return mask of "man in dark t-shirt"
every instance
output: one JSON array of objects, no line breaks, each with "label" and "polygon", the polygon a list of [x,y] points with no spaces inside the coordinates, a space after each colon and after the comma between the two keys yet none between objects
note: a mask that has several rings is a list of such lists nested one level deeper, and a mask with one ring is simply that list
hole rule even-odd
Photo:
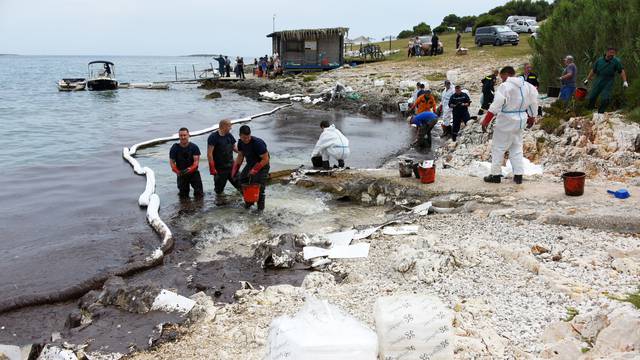
[{"label": "man in dark t-shirt", "polygon": [[232,126],[230,120],[222,120],[219,124],[219,128],[208,137],[207,155],[210,173],[214,178],[214,189],[216,196],[216,204],[221,205],[225,203],[223,192],[228,180],[236,189],[240,190],[239,184],[235,179],[230,176],[234,161],[232,153],[237,152],[236,140],[230,132]]},{"label": "man in dark t-shirt", "polygon": [[[235,177],[240,167],[245,159],[247,164],[242,170],[239,177],[240,184],[260,184],[260,192],[257,207],[259,211],[264,210],[265,204],[265,188],[269,173],[269,154],[265,142],[259,138],[251,136],[251,131],[248,125],[244,125],[240,127],[239,133],[240,141],[237,146],[239,153],[233,165],[231,176]],[[254,204],[245,202],[245,209],[250,207]]]},{"label": "man in dark t-shirt", "polygon": [[190,186],[194,188],[194,197],[202,197],[204,193],[200,174],[198,170],[198,165],[201,153],[197,146],[189,141],[190,138],[188,129],[183,127],[179,131],[179,143],[173,144],[170,150],[170,165],[173,171],[177,176],[177,184],[180,197],[189,197]]}]

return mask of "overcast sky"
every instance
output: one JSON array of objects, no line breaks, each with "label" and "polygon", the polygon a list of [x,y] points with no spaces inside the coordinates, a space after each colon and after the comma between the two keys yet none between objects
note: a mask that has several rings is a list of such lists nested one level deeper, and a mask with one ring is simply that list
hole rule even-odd
[{"label": "overcast sky", "polygon": [[178,1],[154,0],[121,0],[101,1],[79,0],[0,0],[0,53],[68,55],[182,55],[198,53],[219,53],[248,56],[269,53],[271,42],[264,36],[272,31],[272,20],[275,13],[275,30],[342,26],[350,28],[349,37],[353,38],[362,35],[379,39],[387,35],[397,35],[402,29],[409,29],[423,20],[434,27],[439,24],[444,16],[451,13],[459,15],[476,15],[506,2],[506,0],[409,1],[387,2],[336,0],[311,1],[295,0],[255,1],[182,0]]}]

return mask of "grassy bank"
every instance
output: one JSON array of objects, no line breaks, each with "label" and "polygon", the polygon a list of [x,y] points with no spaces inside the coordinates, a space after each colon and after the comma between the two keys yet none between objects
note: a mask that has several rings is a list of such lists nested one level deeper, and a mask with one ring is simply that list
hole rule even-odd
[{"label": "grassy bank", "polygon": [[[477,47],[474,42],[474,38],[469,32],[462,35],[462,47],[469,49],[469,56],[490,55],[495,58],[502,59],[517,57],[522,57],[531,55],[533,50],[529,43],[530,34],[520,34],[520,42],[518,46],[506,45],[497,47],[493,46],[489,46]],[[380,46],[382,51],[389,50],[400,50],[399,54],[394,54],[386,57],[386,60],[397,61],[406,61],[427,62],[435,60],[431,57],[407,58],[407,49],[409,39],[398,39],[390,42],[388,41],[374,43]],[[439,36],[444,48],[444,57],[453,59],[456,57],[455,52],[455,45],[456,33],[447,33]]]}]

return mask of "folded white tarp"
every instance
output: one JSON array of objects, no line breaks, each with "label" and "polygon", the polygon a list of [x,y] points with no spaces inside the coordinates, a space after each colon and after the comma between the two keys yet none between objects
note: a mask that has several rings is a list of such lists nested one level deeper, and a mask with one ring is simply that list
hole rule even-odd
[{"label": "folded white tarp", "polygon": [[[468,169],[469,175],[477,177],[483,177],[489,175],[491,171],[491,163],[487,162],[473,161],[470,165]],[[531,163],[529,159],[525,158],[523,159],[524,171],[524,175],[528,176],[543,175],[543,166]],[[511,175],[513,171],[510,161],[507,161],[507,164],[501,168],[502,175],[506,177]]]},{"label": "folded white tarp", "polygon": [[303,248],[303,256],[304,260],[314,259],[320,257],[329,257],[330,259],[347,258],[363,258],[368,256],[370,245],[367,243],[360,243],[352,245],[342,245],[334,246],[329,249],[311,246],[307,246]]}]

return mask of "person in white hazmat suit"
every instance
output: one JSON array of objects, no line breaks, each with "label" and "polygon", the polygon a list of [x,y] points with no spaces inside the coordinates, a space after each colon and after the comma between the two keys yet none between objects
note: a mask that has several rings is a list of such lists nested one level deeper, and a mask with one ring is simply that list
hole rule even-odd
[{"label": "person in white hazmat suit", "polygon": [[491,174],[483,178],[485,182],[494,183],[501,183],[501,169],[505,152],[509,151],[509,159],[512,165],[515,183],[521,184],[524,171],[523,152],[523,134],[525,126],[529,128],[534,125],[538,104],[538,90],[521,77],[515,77],[515,71],[513,67],[507,66],[500,71],[500,76],[503,82],[496,91],[494,100],[482,123],[482,129],[484,133],[495,116],[496,122],[493,129],[493,139],[491,155],[492,161]]},{"label": "person in white hazmat suit", "polygon": [[323,120],[320,124],[320,126],[323,130],[312,152],[312,157],[322,156],[322,166],[325,170],[330,168],[330,158],[335,158],[338,162],[338,166],[342,168],[344,167],[344,160],[346,160],[350,154],[349,143],[348,139],[334,125],[329,123],[327,120]]},{"label": "person in white hazmat suit", "polygon": [[452,127],[451,123],[452,119],[452,110],[449,106],[449,101],[452,95],[455,91],[453,84],[449,80],[445,80],[444,84],[445,86],[441,94],[441,101],[442,115],[441,113],[442,124],[441,124],[443,132],[441,136],[442,137],[450,136]]}]

